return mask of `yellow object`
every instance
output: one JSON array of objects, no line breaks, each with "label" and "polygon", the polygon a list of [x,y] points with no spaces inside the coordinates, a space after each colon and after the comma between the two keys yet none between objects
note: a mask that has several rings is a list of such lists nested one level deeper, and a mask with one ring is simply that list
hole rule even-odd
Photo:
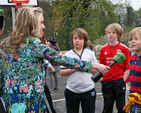
[{"label": "yellow object", "polygon": [[130,93],[129,95],[129,99],[128,103],[124,106],[123,110],[127,111],[125,112],[128,113],[129,110],[132,104],[132,103],[136,103],[141,105],[141,95],[137,93]]}]

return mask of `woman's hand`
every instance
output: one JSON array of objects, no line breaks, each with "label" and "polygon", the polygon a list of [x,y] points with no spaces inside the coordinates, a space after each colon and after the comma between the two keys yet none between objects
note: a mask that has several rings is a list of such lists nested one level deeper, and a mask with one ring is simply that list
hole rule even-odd
[{"label": "woman's hand", "polygon": [[105,65],[96,63],[92,63],[92,68],[96,69],[102,73],[103,74],[107,73],[108,71],[109,69],[110,71],[110,67]]}]

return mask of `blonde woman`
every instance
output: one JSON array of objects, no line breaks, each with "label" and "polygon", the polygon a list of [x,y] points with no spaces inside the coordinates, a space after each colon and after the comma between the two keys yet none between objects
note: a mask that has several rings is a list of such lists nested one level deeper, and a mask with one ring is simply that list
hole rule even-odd
[{"label": "blonde woman", "polygon": [[77,60],[78,59],[72,59],[62,55],[62,54],[50,48],[46,45],[41,42],[37,37],[42,37],[42,33],[45,28],[44,23],[43,11],[41,8],[37,7],[32,7],[26,6],[17,10],[16,14],[15,25],[15,30],[5,39],[4,39],[0,45],[0,81],[1,81],[3,85],[1,85],[0,89],[2,97],[4,100],[6,107],[7,112],[12,113],[34,113],[32,112],[39,113],[46,113],[46,105],[44,99],[44,89],[45,81],[44,66],[42,62],[44,58],[50,61],[53,61],[61,65],[61,64],[68,67],[69,68],[90,72],[92,68],[96,68],[97,69],[103,73],[108,71],[109,67],[104,65],[89,62]]}]

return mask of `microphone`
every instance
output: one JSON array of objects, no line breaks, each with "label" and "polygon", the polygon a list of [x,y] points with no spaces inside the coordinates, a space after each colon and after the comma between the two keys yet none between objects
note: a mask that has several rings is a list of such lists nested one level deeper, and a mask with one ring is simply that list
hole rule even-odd
[{"label": "microphone", "polygon": [[2,9],[0,9],[0,14],[3,14],[4,10]]},{"label": "microphone", "polygon": [[[108,66],[110,67],[114,65],[115,63],[119,64],[123,63],[126,58],[124,54],[122,53],[118,53],[114,56],[113,60],[115,60]],[[94,82],[96,82],[102,77],[102,73],[100,72],[98,72],[94,74],[91,78]]]},{"label": "microphone", "polygon": [[2,15],[4,11],[3,9],[0,9],[0,30],[2,30],[3,26],[4,16]]}]

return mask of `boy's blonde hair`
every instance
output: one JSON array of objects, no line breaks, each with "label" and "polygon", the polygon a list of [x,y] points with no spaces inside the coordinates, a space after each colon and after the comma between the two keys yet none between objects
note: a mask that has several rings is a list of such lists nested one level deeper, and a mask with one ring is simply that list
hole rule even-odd
[{"label": "boy's blonde hair", "polygon": [[118,42],[119,40],[120,39],[123,32],[123,30],[120,24],[116,23],[115,23],[108,25],[106,29],[105,30],[107,34],[109,31],[115,31],[117,33],[118,37]]},{"label": "boy's blonde hair", "polygon": [[88,44],[87,42],[88,40],[88,35],[86,31],[82,28],[77,28],[71,33],[70,37],[71,39],[70,43],[73,48],[73,35],[76,34],[81,38],[85,39],[84,40],[84,47],[82,48],[87,48]]},{"label": "boy's blonde hair", "polygon": [[41,18],[43,14],[43,12],[41,8],[39,7],[25,6],[17,10],[16,14],[15,25],[15,30],[5,39],[4,39],[0,45],[0,48],[3,49],[3,44],[6,49],[6,51],[10,53],[15,56],[17,55],[17,50],[18,46],[22,43],[25,38],[32,37],[39,37],[40,33],[40,25],[39,27],[41,19]]},{"label": "boy's blonde hair", "polygon": [[138,28],[134,28],[134,29],[130,31],[129,35],[129,39],[132,40],[135,36],[136,34],[136,36],[141,38],[141,27],[136,27]]}]

